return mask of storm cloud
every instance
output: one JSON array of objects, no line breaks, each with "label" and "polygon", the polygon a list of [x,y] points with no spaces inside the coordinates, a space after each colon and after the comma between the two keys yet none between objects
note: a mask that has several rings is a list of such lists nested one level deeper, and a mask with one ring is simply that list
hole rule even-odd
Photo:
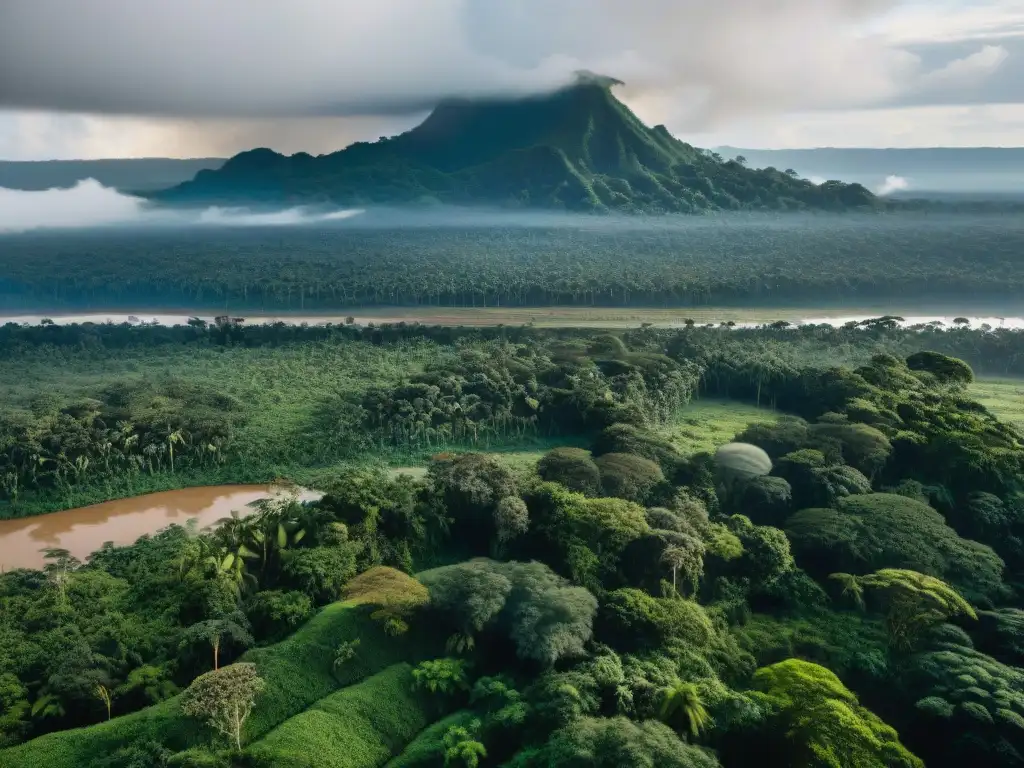
[{"label": "storm cloud", "polygon": [[[518,94],[552,89],[569,81],[577,69],[590,69],[626,81],[619,93],[642,117],[678,132],[707,130],[737,118],[800,111],[871,108],[907,104],[976,103],[978,91],[994,81],[998,86],[989,101],[1009,100],[1024,17],[1024,5],[1017,0],[954,2],[943,13],[943,24],[930,29],[925,21],[935,15],[935,6],[891,0],[547,0],[88,0],[4,0],[0,9],[0,109],[98,116],[126,121],[144,118],[151,130],[161,126],[188,148],[196,135],[205,135],[203,146],[296,145],[300,136],[313,151],[333,140],[335,150],[353,136],[375,138],[378,127],[403,128],[443,97]],[[355,131],[338,120],[357,117],[365,122]],[[958,12],[966,21],[951,26]]]}]

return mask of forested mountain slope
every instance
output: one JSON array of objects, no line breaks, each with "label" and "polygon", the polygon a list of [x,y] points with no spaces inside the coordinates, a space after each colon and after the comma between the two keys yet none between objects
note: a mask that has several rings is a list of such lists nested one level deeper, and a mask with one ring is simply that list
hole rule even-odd
[{"label": "forested mountain slope", "polygon": [[304,152],[288,157],[264,148],[244,152],[228,160],[221,169],[202,171],[193,180],[153,196],[159,201],[183,203],[290,203],[352,205],[437,202],[590,211],[669,212],[752,209],[845,209],[874,207],[878,200],[862,186],[831,182],[819,186],[777,170],[752,170],[704,152],[674,138],[664,126],[647,127],[611,93],[614,79],[581,74],[575,84],[550,94],[525,98],[498,100],[453,99],[439,104],[422,124],[403,134],[373,143],[356,143],[336,153],[314,157]]}]

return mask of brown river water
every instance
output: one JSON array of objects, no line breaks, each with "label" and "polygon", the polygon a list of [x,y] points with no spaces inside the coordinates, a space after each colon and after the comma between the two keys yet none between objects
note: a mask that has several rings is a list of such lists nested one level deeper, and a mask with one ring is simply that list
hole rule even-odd
[{"label": "brown river water", "polygon": [[[243,515],[253,511],[247,504],[260,499],[287,494],[291,492],[280,487],[264,485],[226,485],[191,488],[155,493],[20,519],[0,521],[0,571],[22,568],[41,568],[44,562],[42,549],[63,548],[82,561],[108,541],[118,544],[129,544],[146,534],[151,534],[172,524],[182,524],[195,517],[200,528],[207,526],[237,510]],[[297,493],[302,500],[315,499],[320,494],[304,490]]]}]

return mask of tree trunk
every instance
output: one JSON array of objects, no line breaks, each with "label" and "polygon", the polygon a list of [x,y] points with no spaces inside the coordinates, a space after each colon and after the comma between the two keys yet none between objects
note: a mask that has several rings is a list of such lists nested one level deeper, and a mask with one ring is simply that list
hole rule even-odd
[{"label": "tree trunk", "polygon": [[214,669],[217,670],[219,669],[219,650],[220,638],[216,637],[213,642],[214,662]]}]

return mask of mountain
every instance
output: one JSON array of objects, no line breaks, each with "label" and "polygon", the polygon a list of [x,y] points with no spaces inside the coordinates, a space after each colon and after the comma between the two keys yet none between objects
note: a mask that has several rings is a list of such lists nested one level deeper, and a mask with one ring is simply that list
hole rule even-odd
[{"label": "mountain", "polygon": [[755,209],[841,209],[873,207],[879,202],[865,187],[835,182],[819,186],[776,170],[754,170],[696,148],[673,137],[664,126],[647,127],[611,93],[616,80],[581,73],[574,84],[549,94],[526,98],[481,100],[453,99],[440,103],[422,124],[403,134],[371,143],[356,143],[336,153],[314,157],[304,152],[287,157],[267,149],[255,149],[232,157],[220,169],[200,171],[193,180],[151,196],[169,204],[312,204],[351,205],[425,203],[474,204],[585,211],[666,212]]},{"label": "mountain", "polygon": [[15,190],[37,191],[55,188],[70,188],[80,181],[91,177],[104,185],[128,192],[158,190],[193,178],[200,170],[220,168],[225,161],[221,158],[175,159],[163,158],[136,159],[69,160],[65,161],[0,161],[0,187]]},{"label": "mountain", "polygon": [[1024,195],[1024,147],[910,148],[828,148],[773,150],[720,147],[715,150],[727,158],[745,157],[750,167],[793,169],[806,178],[831,179],[837,178],[860,183],[871,189],[881,189],[891,177],[899,178],[898,189],[893,190],[894,196],[922,195],[939,199],[952,195],[969,196],[984,195],[991,199],[1012,195]]}]

